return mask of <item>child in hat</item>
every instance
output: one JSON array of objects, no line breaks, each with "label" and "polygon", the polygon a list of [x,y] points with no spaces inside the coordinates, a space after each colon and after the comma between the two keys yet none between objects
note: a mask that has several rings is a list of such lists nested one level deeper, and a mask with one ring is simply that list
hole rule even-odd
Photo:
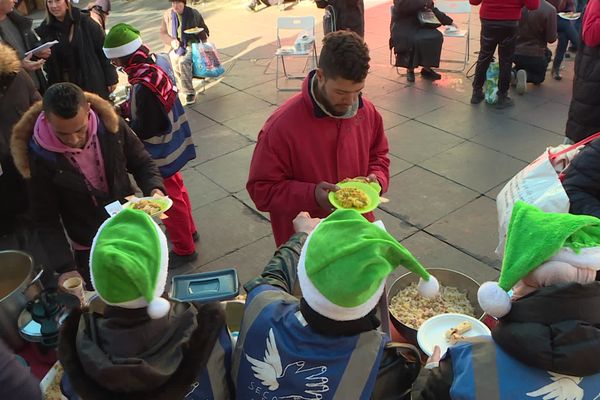
[{"label": "child in hat", "polygon": [[[434,295],[437,291],[437,282],[406,249],[382,228],[369,222],[355,210],[337,210],[324,220],[313,219],[304,211],[293,220],[296,233],[288,242],[279,248],[260,277],[245,285],[248,295],[240,333],[235,350],[232,370],[238,399],[252,399],[252,393],[263,393],[269,398],[321,398],[368,399],[380,383],[378,377],[381,367],[389,362],[390,353],[384,350],[388,338],[378,330],[380,323],[376,315],[376,307],[383,292],[387,276],[401,264],[423,278],[420,286],[423,293]],[[384,390],[388,396],[398,398],[409,388],[417,372],[418,368],[408,371]],[[290,294],[297,279],[304,297],[300,301]]]},{"label": "child in hat", "polygon": [[[501,318],[490,339],[478,338],[451,347],[441,361],[431,364],[432,368],[423,370],[414,385],[412,399],[434,399],[438,400],[458,398],[505,399],[593,399],[600,391],[600,313],[600,282],[595,281],[596,273],[600,268],[600,218],[544,212],[523,202],[516,202],[509,225],[501,274],[498,282],[485,282],[477,293],[480,304],[488,314]],[[514,288],[512,302],[507,292]]]},{"label": "child in hat", "polygon": [[90,259],[90,274],[97,294],[106,305],[102,315],[86,309],[72,313],[64,323],[59,343],[59,359],[65,371],[61,386],[70,398],[99,399],[230,399],[228,367],[231,350],[231,344],[221,305],[212,303],[199,306],[185,303],[171,303],[162,297],[167,277],[168,254],[165,236],[151,217],[140,211],[125,209],[103,223],[94,239]]},{"label": "child in hat", "polygon": [[103,47],[104,54],[116,65],[123,68],[131,85],[130,97],[119,108],[122,116],[128,120],[132,129],[142,141],[146,149],[158,166],[168,195],[174,203],[167,213],[168,218],[164,222],[173,248],[169,257],[170,262],[169,269],[175,269],[195,261],[198,256],[194,243],[199,239],[194,219],[192,215],[191,202],[180,171],[188,162],[196,157],[195,149],[185,111],[178,97],[173,74],[167,55],[151,55],[149,48],[143,44],[139,31],[128,24],[120,23],[111,28],[106,36]]}]

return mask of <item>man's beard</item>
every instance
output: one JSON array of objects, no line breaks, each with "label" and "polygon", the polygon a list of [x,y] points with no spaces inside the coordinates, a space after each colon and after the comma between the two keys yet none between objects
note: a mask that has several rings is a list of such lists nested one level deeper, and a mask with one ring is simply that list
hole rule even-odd
[{"label": "man's beard", "polygon": [[325,109],[328,113],[334,116],[339,117],[343,116],[348,112],[349,106],[344,112],[337,111],[331,103],[324,94],[325,92],[324,84],[320,87],[317,80],[316,85],[316,89],[315,94],[319,102]]}]

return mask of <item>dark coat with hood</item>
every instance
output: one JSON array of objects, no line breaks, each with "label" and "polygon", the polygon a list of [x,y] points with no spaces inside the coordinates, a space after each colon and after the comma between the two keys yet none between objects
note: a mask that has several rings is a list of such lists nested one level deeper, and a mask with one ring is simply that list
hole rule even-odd
[{"label": "dark coat with hood", "polygon": [[[56,83],[65,81],[64,71],[68,70],[72,76],[67,77],[69,81],[76,84],[86,91],[94,93],[106,99],[109,95],[107,87],[118,83],[118,78],[116,70],[102,51],[105,35],[101,27],[87,15],[82,13],[77,7],[71,7],[71,17],[68,12],[66,18],[72,18],[72,40],[61,32],[61,23],[51,16],[43,21],[36,31],[42,41],[47,42],[56,40],[60,42],[53,50],[52,54],[47,60],[44,67],[50,85]],[[68,42],[73,53],[74,66],[68,65],[69,61],[60,55],[58,49],[62,46],[68,46]]]},{"label": "dark coat with hood", "polygon": [[210,303],[198,307],[183,303],[176,303],[168,316],[155,320],[149,318],[145,309],[132,310],[107,306],[103,316],[86,310],[72,313],[65,322],[60,334],[58,353],[71,387],[83,400],[181,400],[191,391],[191,387],[205,368],[225,322],[224,312],[218,303]]},{"label": "dark coat with hood", "polygon": [[116,113],[110,103],[91,93],[86,93],[87,100],[98,116],[98,136],[102,155],[104,160],[106,179],[110,193],[104,193],[88,187],[80,171],[73,166],[63,154],[48,151],[41,147],[33,137],[34,128],[38,117],[42,111],[42,102],[35,103],[25,114],[14,128],[11,143],[11,150],[15,164],[21,174],[29,183],[31,194],[32,212],[37,232],[46,251],[47,260],[43,263],[53,269],[64,270],[75,266],[64,234],[63,226],[72,241],[89,247],[99,227],[108,216],[104,206],[118,200],[124,202],[125,197],[135,193],[128,174],[132,174],[137,184],[147,197],[155,187],[164,191],[162,180],[157,167],[139,139]]},{"label": "dark coat with hood", "polygon": [[600,139],[596,139],[583,148],[580,152],[571,162],[565,173],[562,183],[570,202],[570,213],[574,214],[594,216],[600,218]]},{"label": "dark coat with hood", "polygon": [[[500,320],[499,324],[492,332],[493,341],[513,358],[530,367],[572,376],[583,377],[600,373],[600,315],[597,311],[600,307],[600,281],[587,284],[574,283],[555,285],[540,289],[514,302],[510,312]],[[412,400],[441,400],[450,399],[449,391],[453,380],[452,361],[447,355],[440,363],[440,367],[429,370],[423,369],[413,387]]]},{"label": "dark coat with hood", "polygon": [[363,0],[316,0],[316,4],[318,8],[325,8],[328,6],[332,6],[335,12],[336,24],[336,30],[345,30],[347,29],[356,33],[360,36],[364,37],[365,24],[364,19],[364,4]]},{"label": "dark coat with hood", "polygon": [[[8,19],[16,26],[20,33],[27,52],[39,45],[39,41],[36,35],[32,29],[33,21],[32,19],[22,16],[18,12],[14,11],[7,14]],[[42,93],[44,92],[47,86],[46,79],[41,69],[29,74],[34,81],[36,88]],[[0,39],[5,42],[4,37],[4,33],[0,27]],[[32,56],[32,60],[36,60],[36,56]],[[19,54],[20,59],[25,56]]]},{"label": "dark coat with hood", "polygon": [[28,205],[26,187],[25,182],[14,166],[9,147],[12,129],[26,111],[37,101],[41,99],[28,73],[21,68],[21,63],[15,51],[7,45],[1,44],[0,49],[0,163],[2,171],[0,175],[0,186],[6,194],[0,198],[0,236],[14,231],[17,223],[17,216],[27,211]]}]

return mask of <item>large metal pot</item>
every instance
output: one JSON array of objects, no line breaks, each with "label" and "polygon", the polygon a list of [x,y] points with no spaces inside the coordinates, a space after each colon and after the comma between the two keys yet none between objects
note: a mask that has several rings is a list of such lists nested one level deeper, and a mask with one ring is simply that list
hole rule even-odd
[{"label": "large metal pot", "polygon": [[18,328],[18,319],[21,312],[26,306],[27,302],[37,296],[41,291],[41,285],[39,279],[41,272],[33,279],[34,265],[32,257],[23,252],[14,250],[8,250],[6,251],[0,251],[0,337],[11,347],[16,350],[23,346],[24,342],[20,336]]},{"label": "large metal pot", "polygon": [[[468,299],[473,306],[478,319],[482,320],[485,314],[479,305],[477,298],[477,294],[480,284],[468,276],[460,272],[448,269],[434,268],[427,268],[429,272],[438,279],[440,285],[445,286],[455,287],[466,293]],[[412,283],[418,283],[419,276],[411,272],[398,277],[391,286],[388,292],[388,302],[391,303],[391,299],[401,290],[407,287]],[[404,324],[399,320],[390,312],[390,318],[397,331],[407,339],[410,343],[417,344],[417,330],[414,329]]]}]

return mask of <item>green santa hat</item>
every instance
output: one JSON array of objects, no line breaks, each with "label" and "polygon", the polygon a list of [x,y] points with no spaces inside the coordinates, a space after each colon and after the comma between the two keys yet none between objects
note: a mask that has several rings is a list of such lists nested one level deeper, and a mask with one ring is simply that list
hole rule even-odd
[{"label": "green santa hat", "polygon": [[139,31],[130,25],[123,23],[119,23],[112,27],[105,37],[103,48],[104,53],[108,59],[114,59],[124,57],[133,54],[143,43]]},{"label": "green santa hat", "polygon": [[93,285],[99,297],[108,304],[119,307],[131,309],[146,308],[150,317],[154,319],[161,318],[169,312],[170,303],[162,297],[167,279],[168,249],[165,235],[151,217],[139,210],[125,209],[106,220],[100,227],[92,243],[90,258],[90,274]]},{"label": "green santa hat", "polygon": [[591,269],[596,271],[600,269],[600,219],[590,216],[561,213],[546,213],[537,208],[519,200],[514,206],[508,229],[504,256],[499,282],[487,282],[482,285],[478,292],[479,303],[484,311],[490,315],[498,318],[507,314],[511,308],[511,301],[507,293],[522,279],[541,265],[549,261],[559,261],[569,264],[574,267]]},{"label": "green santa hat", "polygon": [[334,212],[320,223],[308,237],[302,249],[298,266],[298,276],[304,299],[313,310],[330,319],[340,321],[356,320],[368,314],[377,304],[383,292],[387,276],[401,264],[420,276],[419,290],[422,295],[429,297],[435,296],[439,290],[439,285],[435,277],[431,276],[410,252],[382,228],[369,222],[355,210],[340,210]]}]

